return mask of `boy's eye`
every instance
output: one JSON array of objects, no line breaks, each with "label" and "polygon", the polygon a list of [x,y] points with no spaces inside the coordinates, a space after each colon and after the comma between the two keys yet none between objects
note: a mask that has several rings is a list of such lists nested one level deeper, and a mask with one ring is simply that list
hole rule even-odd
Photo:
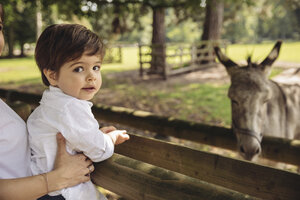
[{"label": "boy's eye", "polygon": [[93,70],[98,71],[100,70],[100,66],[95,66],[94,65]]},{"label": "boy's eye", "polygon": [[3,29],[3,26],[1,24],[0,26],[0,31],[4,30]]},{"label": "boy's eye", "polygon": [[83,67],[78,67],[73,70],[75,72],[82,72],[83,71]]}]

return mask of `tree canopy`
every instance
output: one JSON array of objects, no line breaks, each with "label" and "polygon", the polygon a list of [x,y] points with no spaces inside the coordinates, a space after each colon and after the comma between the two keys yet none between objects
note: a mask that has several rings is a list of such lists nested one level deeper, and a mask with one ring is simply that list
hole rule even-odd
[{"label": "tree canopy", "polygon": [[[22,47],[26,43],[31,43],[36,40],[37,30],[37,12],[41,11],[42,19],[42,29],[51,24],[64,22],[69,23],[82,23],[95,31],[108,41],[113,42],[136,42],[151,43],[153,36],[153,12],[158,9],[163,9],[165,33],[165,42],[192,42],[199,41],[205,32],[205,18],[208,5],[214,0],[105,0],[38,0],[34,1],[26,0],[2,0],[5,11],[5,32],[11,55],[15,45]],[[223,0],[218,2],[224,2],[224,7],[222,27],[220,29],[220,38],[235,42],[260,42],[266,40],[274,40],[278,39],[293,40],[300,40],[300,4],[298,0],[263,0],[259,1],[249,0],[240,1],[234,0]],[[41,5],[40,11],[37,6],[38,1]]]}]

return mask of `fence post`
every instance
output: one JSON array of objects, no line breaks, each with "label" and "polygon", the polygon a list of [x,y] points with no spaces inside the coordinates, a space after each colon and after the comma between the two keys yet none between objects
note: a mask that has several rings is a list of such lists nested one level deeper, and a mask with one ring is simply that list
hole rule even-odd
[{"label": "fence post", "polygon": [[140,68],[139,73],[140,71],[140,76],[142,79],[144,72],[143,73],[143,68],[142,53],[142,45],[140,44],[138,44],[139,52],[139,58]]},{"label": "fence post", "polygon": [[122,63],[123,58],[122,53],[122,46],[120,45],[118,46],[119,58],[119,63]]}]

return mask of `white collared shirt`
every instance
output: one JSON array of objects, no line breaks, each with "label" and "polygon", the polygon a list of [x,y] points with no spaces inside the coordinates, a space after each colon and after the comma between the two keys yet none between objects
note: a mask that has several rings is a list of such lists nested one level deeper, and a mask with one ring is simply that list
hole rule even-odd
[{"label": "white collared shirt", "polygon": [[30,156],[26,126],[25,122],[7,105],[0,99],[0,179],[4,179],[17,178],[31,176],[30,165]]},{"label": "white collared shirt", "polygon": [[[29,140],[31,151],[31,170],[34,175],[52,171],[56,155],[57,146],[56,139],[56,134],[60,131],[67,141],[67,150],[71,153],[82,152],[94,162],[100,162],[112,156],[114,149],[114,145],[110,137],[99,130],[99,125],[91,111],[92,103],[84,100],[80,100],[71,96],[65,94],[58,88],[50,86],[47,90],[44,91],[40,104],[30,116],[27,122],[27,126],[29,134]],[[62,190],[62,195],[67,199],[98,199],[84,195],[92,192],[94,185],[90,182]],[[60,193],[55,192],[50,194],[56,195]]]}]

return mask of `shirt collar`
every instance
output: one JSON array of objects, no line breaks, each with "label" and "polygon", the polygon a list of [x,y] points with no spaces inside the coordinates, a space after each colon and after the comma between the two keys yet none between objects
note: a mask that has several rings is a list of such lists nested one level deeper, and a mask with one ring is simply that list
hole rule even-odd
[{"label": "shirt collar", "polygon": [[53,86],[49,86],[49,90],[47,91],[49,91],[48,95],[47,95],[48,97],[49,93],[52,93],[52,96],[54,92],[54,96],[60,96],[66,98],[72,98],[82,102],[83,102],[87,103],[91,108],[93,105],[92,101],[91,103],[90,101],[77,99],[77,98],[64,93],[60,88]]}]

